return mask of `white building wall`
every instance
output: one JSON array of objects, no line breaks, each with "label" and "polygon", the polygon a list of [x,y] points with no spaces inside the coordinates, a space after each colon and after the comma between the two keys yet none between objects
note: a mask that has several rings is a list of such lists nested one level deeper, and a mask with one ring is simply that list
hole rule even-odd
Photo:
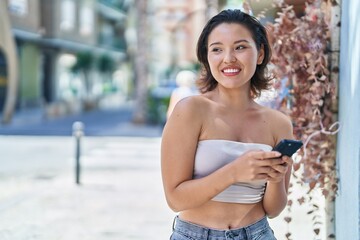
[{"label": "white building wall", "polygon": [[360,239],[359,219],[360,211],[360,191],[359,187],[360,155],[360,62],[360,18],[358,13],[360,12],[360,2],[357,0],[351,0],[347,1],[342,1],[340,61],[339,102],[339,120],[342,127],[339,133],[338,140],[338,150],[337,154],[338,172],[340,180],[339,185],[339,193],[336,199],[336,239]]}]

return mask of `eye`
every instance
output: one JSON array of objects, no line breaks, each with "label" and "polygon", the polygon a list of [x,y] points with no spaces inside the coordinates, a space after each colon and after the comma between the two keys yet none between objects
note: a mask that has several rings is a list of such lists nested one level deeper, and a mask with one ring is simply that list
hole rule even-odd
[{"label": "eye", "polygon": [[221,52],[221,49],[216,47],[214,48],[213,49],[212,47],[211,52]]},{"label": "eye", "polygon": [[247,48],[245,46],[241,45],[238,46],[234,49],[237,50],[241,50]]}]

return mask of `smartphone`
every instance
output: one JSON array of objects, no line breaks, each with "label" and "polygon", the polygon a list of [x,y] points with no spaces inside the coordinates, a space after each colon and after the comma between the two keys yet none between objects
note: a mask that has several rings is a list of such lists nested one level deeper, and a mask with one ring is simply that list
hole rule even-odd
[{"label": "smartphone", "polygon": [[303,144],[300,140],[282,139],[273,149],[273,151],[277,151],[284,155],[291,157],[298,149],[300,149]]}]

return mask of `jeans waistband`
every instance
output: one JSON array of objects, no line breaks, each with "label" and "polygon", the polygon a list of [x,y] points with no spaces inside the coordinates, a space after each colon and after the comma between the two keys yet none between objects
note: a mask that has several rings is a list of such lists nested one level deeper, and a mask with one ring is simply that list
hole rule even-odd
[{"label": "jeans waistband", "polygon": [[245,227],[240,228],[236,229],[224,230],[219,230],[205,227],[192,223],[182,220],[177,216],[176,216],[174,220],[174,227],[173,225],[174,230],[196,239],[206,239],[219,238],[223,237],[225,239],[233,239],[234,237],[238,237],[235,239],[251,239],[251,236],[255,235],[270,227],[269,226],[266,216],[254,223]]}]

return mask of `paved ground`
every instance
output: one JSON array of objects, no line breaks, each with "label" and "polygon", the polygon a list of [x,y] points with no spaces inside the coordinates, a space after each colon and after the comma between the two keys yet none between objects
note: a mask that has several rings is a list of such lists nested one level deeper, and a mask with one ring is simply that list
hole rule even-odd
[{"label": "paved ground", "polygon": [[[61,171],[49,175],[29,172],[21,176],[17,175],[16,178],[7,177],[0,182],[1,191],[0,198],[0,240],[75,240],[79,239],[86,240],[157,239],[167,239],[171,231],[171,225],[174,214],[167,207],[162,189],[159,155],[160,138],[119,138],[90,138],[83,141],[91,142],[92,148],[86,151],[81,159],[82,164],[81,185],[76,185],[73,164],[73,159],[69,156],[64,161],[64,165]],[[29,137],[28,141],[38,141],[40,137]],[[7,137],[0,139],[16,141],[16,137]]]}]

